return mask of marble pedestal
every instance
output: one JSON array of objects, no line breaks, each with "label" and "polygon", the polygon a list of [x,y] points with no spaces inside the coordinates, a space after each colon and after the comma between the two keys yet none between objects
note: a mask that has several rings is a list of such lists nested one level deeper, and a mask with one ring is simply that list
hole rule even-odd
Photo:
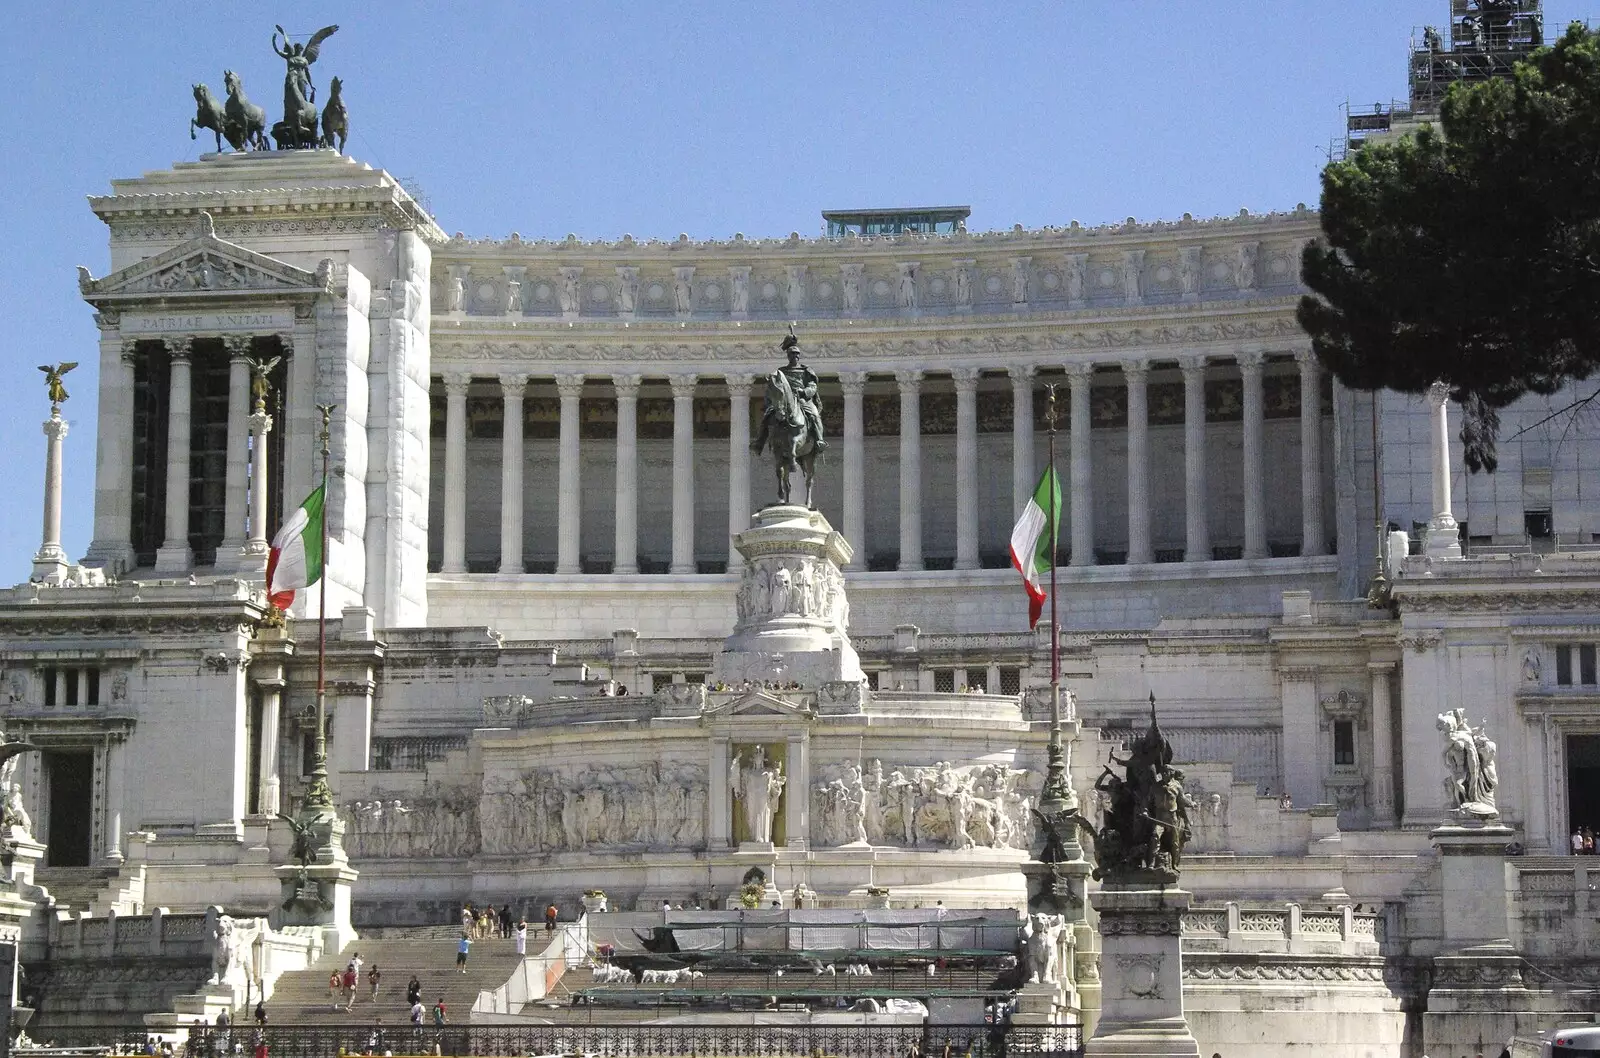
[{"label": "marble pedestal", "polygon": [[1198,1045],[1185,1020],[1182,994],[1181,915],[1190,903],[1191,893],[1175,889],[1144,888],[1142,883],[1109,882],[1090,898],[1099,915],[1102,940],[1102,1003],[1099,1021],[1085,1049],[1085,1057],[1154,1058],[1158,1056],[1198,1057]]},{"label": "marble pedestal", "polygon": [[348,862],[342,843],[345,825],[330,809],[320,809],[310,820],[311,841],[315,854],[310,864],[284,864],[273,869],[281,884],[280,903],[274,926],[279,929],[296,926],[320,928],[323,932],[323,947],[338,952],[357,938],[351,919],[351,888],[359,874]]},{"label": "marble pedestal", "polygon": [[832,682],[862,680],[860,661],[847,635],[848,609],[841,567],[849,563],[854,551],[821,513],[796,505],[774,505],[755,513],[752,527],[734,536],[733,543],[743,558],[743,574],[736,598],[737,624],[713,662],[713,679],[736,686],[746,682],[776,684],[796,683],[809,688]]},{"label": "marble pedestal", "polygon": [[1510,894],[1516,883],[1506,857],[1510,847],[1521,842],[1521,828],[1501,823],[1498,819],[1486,821],[1466,819],[1431,830],[1430,839],[1439,855],[1445,952],[1510,948]]}]

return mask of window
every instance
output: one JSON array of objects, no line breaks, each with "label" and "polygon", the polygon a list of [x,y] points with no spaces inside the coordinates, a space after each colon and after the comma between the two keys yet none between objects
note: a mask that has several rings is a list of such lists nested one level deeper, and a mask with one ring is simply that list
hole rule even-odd
[{"label": "window", "polygon": [[97,669],[91,668],[84,671],[84,683],[83,702],[88,705],[100,705],[99,687],[100,675]]},{"label": "window", "polygon": [[1349,720],[1336,720],[1333,725],[1334,753],[1334,765],[1344,767],[1353,767],[1355,763],[1354,724]]},{"label": "window", "polygon": [[1021,668],[1008,668],[1002,667],[1000,671],[1000,684],[999,693],[1005,695],[1016,695],[1020,693]]},{"label": "window", "polygon": [[969,669],[967,680],[968,690],[974,693],[987,693],[987,674],[985,669]]},{"label": "window", "polygon": [[65,695],[65,706],[75,706],[79,704],[79,671],[75,669],[65,669],[64,673]]},{"label": "window", "polygon": [[47,666],[41,670],[41,677],[43,685],[43,705],[48,708],[57,707],[56,682],[57,669],[53,666]]},{"label": "window", "polygon": [[950,693],[954,691],[954,669],[939,669],[934,671],[934,692]]},{"label": "window", "polygon": [[651,684],[651,693],[658,693],[673,682],[672,673],[655,672],[650,674]]},{"label": "window", "polygon": [[1564,687],[1578,686],[1592,687],[1600,685],[1600,668],[1597,664],[1597,648],[1595,644],[1562,644],[1555,647],[1556,669],[1556,685]]},{"label": "window", "polygon": [[309,776],[315,771],[316,750],[316,741],[314,732],[303,732],[302,737],[301,770],[302,777]]},{"label": "window", "polygon": [[1526,535],[1531,539],[1551,539],[1553,532],[1551,510],[1545,509],[1525,511],[1524,518]]}]

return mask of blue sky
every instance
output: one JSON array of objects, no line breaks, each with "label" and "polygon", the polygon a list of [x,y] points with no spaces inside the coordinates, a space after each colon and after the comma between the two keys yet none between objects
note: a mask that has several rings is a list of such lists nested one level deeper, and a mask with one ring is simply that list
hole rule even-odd
[{"label": "blue sky", "polygon": [[[299,35],[338,22],[314,71],[319,86],[340,75],[351,116],[350,154],[420,185],[444,230],[477,235],[640,237],[817,234],[823,207],[970,203],[973,229],[1218,214],[1315,204],[1325,148],[1342,131],[1341,105],[1404,97],[1407,40],[1418,26],[1446,21],[1449,0],[1273,0],[1008,3],[903,2],[455,3],[230,3],[202,6],[153,0],[132,4],[61,2],[9,9],[4,65],[9,100],[0,110],[0,226],[12,248],[0,258],[0,302],[6,323],[0,366],[0,445],[8,503],[0,514],[0,584],[25,580],[38,541],[46,401],[37,363],[82,360],[69,382],[65,546],[79,557],[91,535],[97,336],[89,309],[77,298],[74,264],[106,271],[106,233],[83,199],[109,190],[109,180],[195,158],[208,144],[187,137],[193,81],[220,89],[224,67],[241,72],[248,93],[276,118],[283,66],[268,47],[274,22]],[[1547,32],[1600,11],[1600,0],[1546,0]]]}]

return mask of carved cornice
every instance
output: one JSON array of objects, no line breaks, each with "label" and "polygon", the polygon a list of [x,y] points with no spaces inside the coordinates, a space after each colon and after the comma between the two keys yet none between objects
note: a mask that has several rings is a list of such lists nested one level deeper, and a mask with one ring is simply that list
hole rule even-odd
[{"label": "carved cornice", "polygon": [[1527,613],[1589,611],[1600,610],[1600,590],[1565,590],[1553,583],[1549,589],[1523,588],[1501,591],[1448,592],[1395,591],[1403,611],[1420,613],[1489,612],[1523,612]]}]

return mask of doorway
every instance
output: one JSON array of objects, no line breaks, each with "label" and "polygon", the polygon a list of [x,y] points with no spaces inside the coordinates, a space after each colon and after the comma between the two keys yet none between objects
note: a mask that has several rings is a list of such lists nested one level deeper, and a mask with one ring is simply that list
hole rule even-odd
[{"label": "doorway", "polygon": [[49,751],[43,754],[48,791],[47,864],[54,867],[89,866],[91,861],[92,845],[92,802],[94,767],[94,753],[87,751]]},{"label": "doorway", "polygon": [[1568,828],[1565,837],[1580,826],[1600,834],[1600,735],[1570,735],[1566,742],[1567,770],[1567,793],[1569,812]]}]

